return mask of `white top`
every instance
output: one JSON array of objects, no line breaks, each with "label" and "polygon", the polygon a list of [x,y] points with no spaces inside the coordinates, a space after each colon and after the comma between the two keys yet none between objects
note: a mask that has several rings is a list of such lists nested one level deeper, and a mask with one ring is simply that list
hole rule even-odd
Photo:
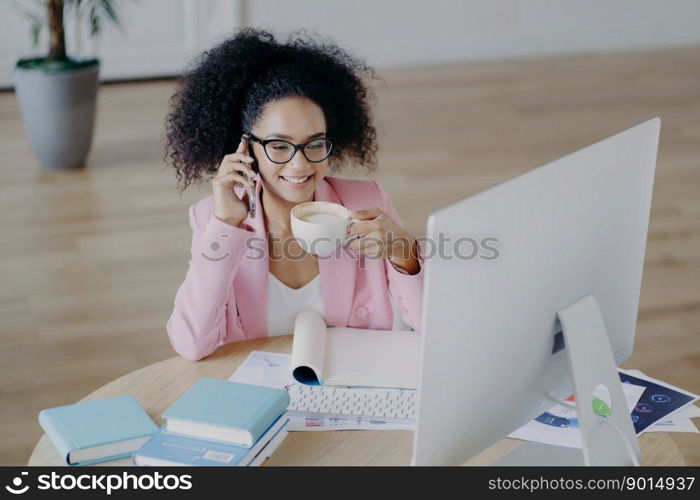
[{"label": "white top", "polygon": [[324,316],[321,286],[320,273],[308,283],[300,288],[296,289],[291,288],[284,284],[271,273],[269,273],[268,286],[268,302],[267,315],[268,337],[292,334],[297,313],[303,309],[312,309]]}]

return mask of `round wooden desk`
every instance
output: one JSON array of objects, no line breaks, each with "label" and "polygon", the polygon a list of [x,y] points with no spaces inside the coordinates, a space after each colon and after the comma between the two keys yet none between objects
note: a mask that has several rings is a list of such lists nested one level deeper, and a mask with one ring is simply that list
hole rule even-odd
[{"label": "round wooden desk", "polygon": [[[261,350],[286,353],[291,351],[291,335],[223,345],[211,356],[202,361],[192,362],[180,357],[174,357],[132,372],[104,386],[83,399],[91,400],[126,394],[132,395],[159,426],[163,424],[161,414],[201,377],[227,379],[252,350]],[[408,431],[329,431],[325,432],[292,432],[275,452],[267,465],[410,465],[413,433]],[[639,437],[643,465],[686,465],[683,457],[675,443],[664,433],[647,433]],[[37,444],[28,462],[30,466],[64,465],[48,438],[44,434]],[[523,442],[505,438],[466,463],[470,465],[488,465]],[[131,465],[131,459],[116,460],[102,465]]]}]

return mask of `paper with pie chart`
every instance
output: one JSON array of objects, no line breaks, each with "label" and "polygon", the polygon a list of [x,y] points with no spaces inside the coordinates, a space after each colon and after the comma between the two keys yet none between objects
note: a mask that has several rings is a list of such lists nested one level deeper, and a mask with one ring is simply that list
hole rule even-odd
[{"label": "paper with pie chart", "polygon": [[631,416],[637,434],[644,432],[656,423],[666,421],[696,401],[699,397],[694,394],[652,378],[636,370],[620,370],[620,376],[624,389],[625,384],[643,385],[646,391],[635,406]]},{"label": "paper with pie chart", "polygon": [[[636,370],[620,370],[620,377],[625,398],[637,434],[644,432],[656,423],[670,419],[698,399],[696,395],[647,376]],[[582,448],[576,409],[563,405],[555,405],[553,408],[537,417],[509,435],[513,438],[575,448]],[[610,410],[601,394],[594,393],[593,406],[596,413],[605,416]]]},{"label": "paper with pie chart", "polygon": [[[575,448],[582,448],[577,412],[574,408],[559,404],[548,410],[509,435],[509,437],[519,439]],[[645,387],[628,384],[623,384],[623,392],[629,413],[631,412],[645,391]],[[609,415],[610,409],[602,392],[594,392],[593,404],[594,412],[603,416]],[[573,402],[573,396],[566,400]]]}]

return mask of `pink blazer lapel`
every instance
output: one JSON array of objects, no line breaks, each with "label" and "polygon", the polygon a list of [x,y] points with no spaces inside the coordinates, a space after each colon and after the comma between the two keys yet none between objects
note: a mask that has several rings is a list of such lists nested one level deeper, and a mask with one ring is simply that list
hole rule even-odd
[{"label": "pink blazer lapel", "polygon": [[[262,208],[259,202],[262,184],[259,174],[256,178],[256,194],[258,201],[255,218],[248,215],[244,222],[256,234],[246,254],[245,260],[238,269],[234,283],[234,289],[239,316],[246,339],[267,337],[268,280],[269,266],[268,243]],[[241,193],[243,187],[237,187],[237,192]]]},{"label": "pink blazer lapel", "polygon": [[[351,313],[355,288],[355,281],[358,262],[340,247],[333,255],[318,258],[323,300],[324,314],[327,325],[332,326],[347,326]],[[323,180],[319,184],[315,192],[315,201],[326,201],[343,204],[327,181]]]}]

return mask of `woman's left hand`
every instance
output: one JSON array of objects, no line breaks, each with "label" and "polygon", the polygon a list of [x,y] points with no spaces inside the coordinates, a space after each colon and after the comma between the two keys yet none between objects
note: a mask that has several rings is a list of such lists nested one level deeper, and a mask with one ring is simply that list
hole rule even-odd
[{"label": "woman's left hand", "polygon": [[397,267],[409,274],[417,274],[420,270],[420,263],[417,258],[418,245],[414,237],[405,229],[400,226],[390,217],[376,206],[372,209],[352,211],[350,216],[355,220],[350,224],[348,232],[349,236],[354,236],[348,244],[348,248],[357,254],[377,259],[386,257]]}]

